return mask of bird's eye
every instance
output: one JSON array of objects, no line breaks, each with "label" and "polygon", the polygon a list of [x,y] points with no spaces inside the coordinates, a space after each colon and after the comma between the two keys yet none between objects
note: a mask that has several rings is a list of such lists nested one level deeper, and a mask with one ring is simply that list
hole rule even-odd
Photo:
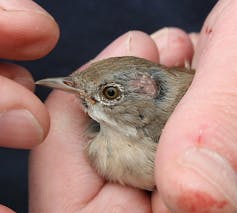
[{"label": "bird's eye", "polygon": [[114,100],[120,98],[121,94],[121,93],[120,89],[116,86],[112,85],[114,86],[111,85],[109,86],[107,86],[103,88],[102,93],[104,97],[105,98],[109,100]]}]

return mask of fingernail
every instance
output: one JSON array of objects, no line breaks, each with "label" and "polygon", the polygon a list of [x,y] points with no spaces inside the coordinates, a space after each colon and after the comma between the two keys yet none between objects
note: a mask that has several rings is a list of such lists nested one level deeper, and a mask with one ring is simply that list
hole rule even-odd
[{"label": "fingernail", "polygon": [[165,27],[157,31],[152,34],[151,33],[151,37],[155,40],[157,40],[161,41],[160,44],[161,42],[163,46],[164,46],[168,44],[169,31],[170,31],[168,27]]},{"label": "fingernail", "polygon": [[233,207],[237,208],[237,175],[227,160],[222,156],[214,151],[204,148],[191,148],[186,151],[182,157],[178,161],[181,165],[185,167],[195,171],[197,173],[203,178],[228,200]]},{"label": "fingernail", "polygon": [[17,147],[21,148],[28,147],[28,145],[38,143],[42,141],[44,135],[43,130],[39,123],[36,119],[32,114],[32,113],[27,110],[23,109],[14,109],[16,110],[12,110],[0,113],[0,138],[1,144],[5,143],[3,144],[9,147]]}]

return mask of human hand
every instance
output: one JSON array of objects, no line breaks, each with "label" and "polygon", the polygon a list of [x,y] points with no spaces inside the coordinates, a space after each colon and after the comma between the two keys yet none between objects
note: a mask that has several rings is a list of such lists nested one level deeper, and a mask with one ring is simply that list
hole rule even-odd
[{"label": "human hand", "polygon": [[[1,97],[0,106],[0,146],[2,147],[26,149],[30,148],[42,142],[48,131],[49,125],[49,118],[47,110],[43,104],[32,92],[34,89],[34,82],[30,73],[24,68],[17,65],[4,63],[0,63],[0,93]],[[23,60],[30,60],[37,59],[47,54],[55,45],[58,39],[59,33],[57,25],[51,16],[40,7],[33,2],[28,0],[0,0],[0,58],[4,59]],[[0,206],[0,213],[13,212],[4,206]]]},{"label": "human hand", "polygon": [[[85,131],[88,126],[88,116],[81,110],[79,98],[72,95],[59,91],[55,91],[49,98],[46,103],[50,112],[51,120],[51,130],[45,142],[32,151],[31,158],[30,175],[29,179],[31,188],[30,205],[30,212],[63,212],[86,211],[91,212],[93,208],[97,212],[109,212],[125,210],[144,212],[151,211],[151,205],[150,198],[147,193],[141,191],[130,187],[126,187],[116,184],[107,183],[99,176],[93,170],[86,159],[84,153],[84,149],[87,142],[83,137]],[[158,53],[156,45],[149,35],[139,32],[129,32],[118,39],[103,51],[95,60],[98,60],[105,57],[123,55],[134,55],[146,58],[158,63],[159,59]],[[176,50],[180,52],[176,61],[182,63],[184,62],[184,58],[191,58],[192,54],[192,45],[190,40],[186,34],[180,30],[174,29],[171,33],[175,33],[174,37],[177,37],[176,33],[186,41]],[[169,62],[168,57],[164,62]],[[116,194],[116,199],[111,198]]]},{"label": "human hand", "polygon": [[[164,204],[169,208],[171,212],[179,213],[194,212],[220,212],[231,213],[237,212],[237,157],[236,152],[237,146],[236,139],[237,135],[236,126],[237,107],[236,90],[236,67],[237,39],[235,35],[237,31],[236,25],[237,17],[236,12],[237,6],[237,2],[233,0],[220,0],[208,17],[201,31],[199,40],[196,46],[195,53],[193,59],[193,66],[196,70],[196,75],[192,84],[188,92],[178,106],[168,122],[161,137],[156,160],[156,179],[159,191],[152,199],[154,212],[159,212]],[[197,39],[197,35],[192,35],[192,38]]]},{"label": "human hand", "polygon": [[[197,74],[190,89],[173,114],[166,126],[161,138],[157,155],[156,171],[156,181],[159,191],[154,193],[151,198],[147,193],[128,187],[106,182],[93,171],[84,156],[83,149],[86,143],[83,139],[83,134],[87,126],[88,118],[81,110],[78,99],[73,95],[58,91],[53,92],[46,103],[51,117],[51,128],[49,134],[44,143],[39,146],[31,152],[30,191],[30,212],[37,212],[123,212],[205,212],[235,212],[235,211],[236,175],[229,164],[234,165],[235,159],[235,95],[234,85],[235,79],[235,37],[231,36],[235,29],[235,11],[237,6],[235,1],[226,1],[222,0],[209,17],[200,36],[200,42],[196,49],[193,64],[197,70]],[[159,62],[168,65],[179,65],[192,58],[193,50],[189,36],[177,29],[171,29],[153,34],[153,40],[147,35],[140,32],[130,32],[117,39],[98,56],[96,60],[107,57],[125,55],[133,55],[146,58],[157,63]],[[224,19],[229,21],[227,26],[222,22]],[[217,151],[225,160],[213,151]],[[222,70],[227,71],[221,75]]]}]

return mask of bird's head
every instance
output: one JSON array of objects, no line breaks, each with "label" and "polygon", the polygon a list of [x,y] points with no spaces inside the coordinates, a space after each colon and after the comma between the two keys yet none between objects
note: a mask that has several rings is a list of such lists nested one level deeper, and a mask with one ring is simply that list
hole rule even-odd
[{"label": "bird's head", "polygon": [[141,58],[129,56],[124,57],[116,57],[103,60],[92,64],[83,71],[76,71],[68,77],[43,79],[37,82],[37,84],[59,89],[77,94],[81,100],[84,107],[90,117],[99,123],[119,130],[121,128],[128,132],[128,134],[135,134],[133,130],[129,133],[129,129],[135,129],[142,128],[157,119],[157,125],[162,124],[166,122],[168,114],[170,114],[171,109],[175,104],[179,90],[169,88],[176,85],[176,75],[168,71],[163,67]]}]

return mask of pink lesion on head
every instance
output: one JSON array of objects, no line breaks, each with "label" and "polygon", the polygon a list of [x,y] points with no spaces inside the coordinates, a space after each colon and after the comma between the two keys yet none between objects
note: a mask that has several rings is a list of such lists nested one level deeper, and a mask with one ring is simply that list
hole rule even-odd
[{"label": "pink lesion on head", "polygon": [[143,75],[138,77],[138,79],[134,80],[131,81],[131,86],[135,87],[139,92],[147,95],[151,97],[153,97],[157,96],[158,92],[159,92],[159,88],[158,88],[156,83],[154,79],[152,79],[149,75],[145,75],[145,74]]}]

